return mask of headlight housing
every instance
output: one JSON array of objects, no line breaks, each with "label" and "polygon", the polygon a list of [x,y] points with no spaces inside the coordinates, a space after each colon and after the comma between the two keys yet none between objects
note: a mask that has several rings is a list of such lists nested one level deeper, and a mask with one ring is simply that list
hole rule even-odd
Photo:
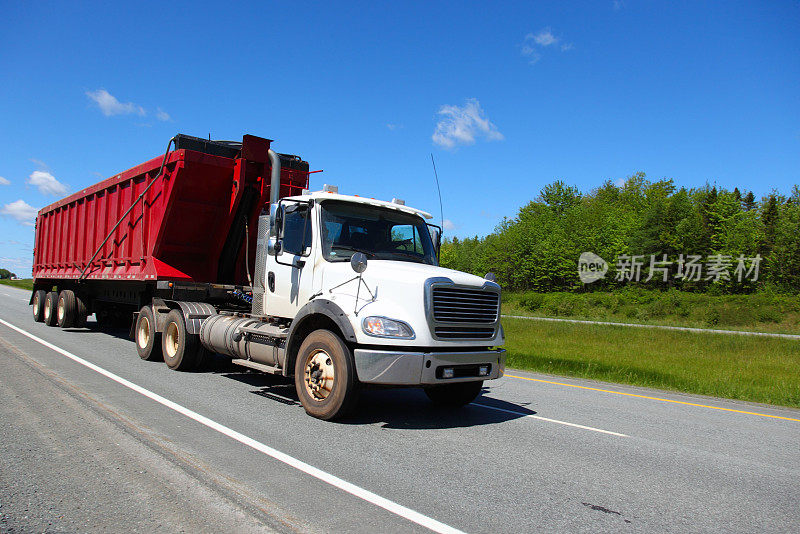
[{"label": "headlight housing", "polygon": [[364,318],[362,322],[362,330],[369,336],[385,338],[391,338],[414,339],[415,335],[413,329],[405,322],[380,316],[370,316]]}]

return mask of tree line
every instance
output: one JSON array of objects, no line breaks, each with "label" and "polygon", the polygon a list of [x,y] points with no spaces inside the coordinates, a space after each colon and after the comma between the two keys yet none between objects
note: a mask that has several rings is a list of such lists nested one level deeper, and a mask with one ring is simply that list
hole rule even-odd
[{"label": "tree line", "polygon": [[[766,287],[780,291],[798,292],[800,288],[800,189],[796,184],[788,196],[775,191],[757,201],[752,191],[729,190],[708,184],[697,189],[677,188],[671,178],[651,182],[642,171],[627,178],[621,186],[609,181],[587,194],[558,180],[544,187],[537,198],[522,207],[514,218],[505,218],[490,235],[482,238],[445,239],[441,251],[441,266],[481,275],[493,271],[502,287],[514,290],[563,291],[608,290],[630,285],[653,288],[732,293],[746,293]],[[579,277],[578,260],[583,252],[592,252],[609,263],[605,276],[590,284],[583,283]],[[697,276],[686,276],[686,265],[692,259],[706,268]],[[641,277],[632,275],[632,265],[641,270]],[[650,275],[657,262],[660,267]]]},{"label": "tree line", "polygon": [[2,268],[0,268],[0,279],[6,279],[17,278],[16,274],[6,269]]}]

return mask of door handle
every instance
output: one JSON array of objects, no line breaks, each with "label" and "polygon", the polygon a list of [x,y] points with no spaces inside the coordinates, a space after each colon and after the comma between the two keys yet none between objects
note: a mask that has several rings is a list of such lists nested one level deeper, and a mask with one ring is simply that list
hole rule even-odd
[{"label": "door handle", "polygon": [[275,276],[274,272],[270,271],[268,274],[268,287],[271,293],[275,291]]}]

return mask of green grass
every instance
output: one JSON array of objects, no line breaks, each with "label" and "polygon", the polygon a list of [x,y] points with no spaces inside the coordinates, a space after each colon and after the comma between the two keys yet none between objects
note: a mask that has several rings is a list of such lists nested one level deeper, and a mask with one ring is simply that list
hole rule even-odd
[{"label": "green grass", "polygon": [[660,291],[636,289],[628,289],[614,292],[573,293],[559,292],[548,293],[518,292],[506,292],[503,297],[503,314],[569,318],[618,322],[742,330],[749,330],[779,333],[800,333],[800,296],[764,292],[747,295],[714,295],[676,291]]},{"label": "green grass", "polygon": [[19,288],[29,290],[33,289],[33,279],[9,280],[4,280],[0,280],[0,285],[5,285]]},{"label": "green grass", "polygon": [[800,408],[800,341],[739,335],[694,333],[610,326],[544,322],[521,319],[503,319],[509,367],[552,374],[586,378]]}]

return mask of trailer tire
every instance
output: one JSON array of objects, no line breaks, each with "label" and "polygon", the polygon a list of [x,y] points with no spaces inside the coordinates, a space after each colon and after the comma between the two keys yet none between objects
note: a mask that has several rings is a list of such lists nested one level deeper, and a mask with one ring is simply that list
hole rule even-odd
[{"label": "trailer tire", "polygon": [[59,293],[57,308],[57,323],[60,328],[69,328],[74,326],[77,318],[77,303],[75,293],[71,290],[63,290]]},{"label": "trailer tire", "polygon": [[162,351],[165,362],[170,369],[185,371],[197,368],[202,358],[202,348],[199,342],[199,336],[195,334],[188,334],[183,314],[180,310],[173,310],[168,313],[162,336]]},{"label": "trailer tire", "polygon": [[424,388],[426,394],[433,403],[440,406],[455,408],[468,404],[475,400],[482,391],[483,381],[472,381],[449,384],[430,386]]},{"label": "trailer tire", "polygon": [[32,302],[33,310],[32,308],[33,318],[35,322],[43,322],[44,318],[45,301],[47,293],[43,290],[40,289],[35,291],[33,295]]},{"label": "trailer tire", "polygon": [[51,291],[46,294],[43,315],[44,323],[48,326],[57,326],[57,306],[59,295],[56,291]]},{"label": "trailer tire", "polygon": [[[319,419],[328,420],[340,418],[348,414],[356,404],[358,393],[358,383],[356,378],[355,365],[350,349],[339,336],[328,330],[320,329],[310,333],[301,344],[295,363],[295,385],[299,399],[308,414]],[[332,381],[330,390],[323,386]]]},{"label": "trailer tire", "polygon": [[137,352],[140,358],[147,361],[155,361],[163,359],[162,352],[162,336],[160,332],[156,332],[156,324],[151,306],[143,306],[139,312],[135,327],[134,335]]},{"label": "trailer tire", "polygon": [[85,327],[87,323],[88,313],[88,308],[86,305],[85,300],[81,296],[76,294],[75,296],[76,300],[76,316],[74,326],[81,328]]}]

